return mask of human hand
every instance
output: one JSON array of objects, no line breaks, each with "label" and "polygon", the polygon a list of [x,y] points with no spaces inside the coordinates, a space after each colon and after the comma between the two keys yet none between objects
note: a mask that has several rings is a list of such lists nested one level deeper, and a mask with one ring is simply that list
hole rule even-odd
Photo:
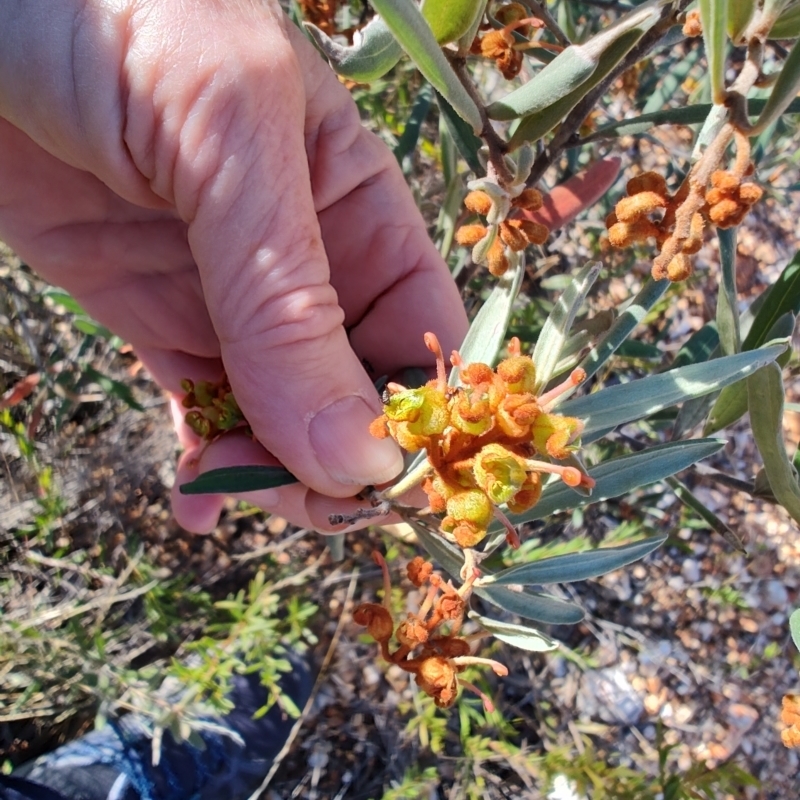
[{"label": "human hand", "polygon": [[[176,393],[182,378],[217,380],[224,364],[236,396],[262,447],[241,435],[228,436],[201,453],[201,443],[178,423],[183,446],[176,485],[214,466],[282,462],[302,484],[250,494],[247,499],[302,525],[319,525],[363,485],[390,480],[402,465],[394,442],[373,440],[366,427],[382,411],[364,362],[374,377],[432,363],[422,333],[435,330],[447,350],[459,345],[467,326],[458,292],[431,242],[391,153],[362,127],[349,94],[276,6],[248,0],[232,3],[173,0],[66,0],[58,4],[29,2],[0,4],[4,43],[0,66],[0,235],[46,279],[69,290],[87,311],[131,343],[160,384]],[[180,524],[192,531],[214,528],[223,497],[186,497],[173,493],[173,509]]]}]

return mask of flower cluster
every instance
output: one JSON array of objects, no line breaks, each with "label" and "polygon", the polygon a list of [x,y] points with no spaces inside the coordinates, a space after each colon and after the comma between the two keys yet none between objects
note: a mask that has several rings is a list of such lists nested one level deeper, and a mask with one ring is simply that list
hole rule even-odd
[{"label": "flower cluster", "polygon": [[[664,177],[655,172],[646,172],[630,180],[626,186],[627,197],[621,199],[606,220],[610,245],[621,249],[653,238],[662,253],[653,266],[653,278],[668,278],[672,281],[683,281],[693,273],[690,257],[702,248],[704,230],[707,220],[723,229],[739,224],[752,206],[763,194],[762,189],[753,183],[742,183],[739,169],[730,172],[718,170],[711,175],[711,185],[688,222],[688,231],[679,236],[676,230],[676,218],[681,207],[687,200],[691,185],[687,181],[673,194],[669,193]],[[664,248],[667,243],[675,247]]]},{"label": "flower cluster", "polygon": [[789,727],[781,732],[781,738],[783,743],[786,747],[793,748],[800,747],[800,697],[790,694],[782,697],[782,702],[781,721]]},{"label": "flower cluster", "polygon": [[496,19],[504,24],[503,28],[489,31],[482,36],[476,37],[471,47],[471,53],[494,60],[497,68],[508,81],[518,75],[522,68],[523,58],[520,48],[525,47],[525,43],[517,43],[512,31],[516,29],[528,36],[531,27],[542,27],[542,21],[536,18],[530,18],[528,10],[519,3],[509,3],[498,8],[495,13]]},{"label": "flower cluster", "polygon": [[192,431],[206,441],[212,441],[223,433],[238,427],[244,427],[247,423],[234,397],[227,377],[223,376],[218,382],[202,381],[194,382],[187,379],[181,380],[181,387],[185,393],[181,403],[184,408],[190,409],[185,415],[185,421]]},{"label": "flower cluster", "polygon": [[698,37],[703,35],[702,21],[700,12],[697,8],[687,12],[683,28],[684,35],[690,38]]},{"label": "flower cluster", "polygon": [[[481,696],[487,711],[494,710],[491,701],[478,688],[458,676],[467,666],[476,664],[490,666],[497,675],[505,676],[509,671],[497,661],[472,656],[472,643],[488,634],[481,632],[471,636],[460,635],[469,596],[478,573],[475,569],[458,591],[433,570],[433,566],[417,555],[407,566],[408,579],[418,588],[428,587],[418,613],[409,613],[406,619],[396,626],[389,605],[391,584],[385,559],[375,551],[372,556],[382,570],[384,583],[384,604],[362,603],[355,610],[353,616],[355,622],[366,627],[368,632],[379,644],[384,659],[413,675],[419,688],[433,699],[436,705],[442,708],[450,707],[457,700],[460,685]],[[393,649],[392,638],[396,643]]]},{"label": "flower cluster", "polygon": [[580,420],[550,412],[559,395],[579,384],[585,377],[583,370],[575,369],[566,382],[537,398],[535,391],[535,365],[530,357],[522,355],[519,339],[511,339],[508,356],[495,370],[483,363],[463,365],[457,352],[450,361],[458,368],[461,386],[454,388],[447,385],[443,356],[437,338],[428,332],[425,344],[437,355],[438,378],[415,390],[390,384],[383,415],[374,421],[370,430],[378,439],[390,436],[408,452],[426,450],[431,473],[422,484],[433,513],[444,513],[441,529],[448,539],[465,548],[474,547],[486,536],[489,524],[495,516],[506,524],[512,544],[517,536],[497,506],[504,503],[515,514],[533,507],[541,495],[543,473],[556,473],[569,486],[593,486],[592,479],[575,466],[564,466],[533,458],[537,456],[559,460],[569,457],[584,426]]},{"label": "flower cluster", "polygon": [[[510,253],[519,253],[530,244],[543,244],[549,234],[548,227],[530,220],[505,217],[487,225],[480,224],[463,225],[456,233],[456,239],[460,245],[473,247],[473,260],[477,263],[485,264],[492,275],[501,276],[507,271],[510,265]],[[471,191],[464,200],[467,210],[491,220],[497,204],[487,192],[479,189]],[[542,194],[534,188],[521,188],[520,193],[509,199],[510,208],[536,211],[543,206]]]},{"label": "flower cluster", "polygon": [[[627,196],[619,201],[614,210],[606,219],[609,241],[614,247],[624,248],[653,238],[660,248],[671,235],[674,227],[676,210],[686,197],[680,190],[673,195],[668,192],[666,181],[662,175],[649,171],[629,180],[626,187]],[[698,252],[702,246],[705,221],[701,212],[692,216],[690,236],[683,242],[681,251],[672,258],[666,269],[666,277],[673,281],[685,280],[692,272],[692,266],[688,256]],[[661,214],[660,219],[655,215]]]},{"label": "flower cluster", "polygon": [[712,188],[706,193],[705,198],[708,208],[707,213],[709,218],[718,228],[729,228],[740,224],[750,209],[763,196],[763,190],[755,184],[750,182],[742,183],[741,178],[732,172],[719,170],[711,175]]}]

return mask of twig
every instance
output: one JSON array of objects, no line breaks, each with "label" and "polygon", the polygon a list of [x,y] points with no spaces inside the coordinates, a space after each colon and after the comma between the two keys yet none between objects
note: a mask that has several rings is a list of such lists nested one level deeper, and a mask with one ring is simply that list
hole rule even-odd
[{"label": "twig", "polygon": [[543,21],[550,32],[552,33],[559,43],[565,47],[569,46],[571,42],[556,20],[552,15],[545,5],[537,0],[523,0],[524,4],[532,11],[533,15],[537,17]]},{"label": "twig", "polygon": [[488,116],[482,99],[476,89],[466,66],[467,61],[464,57],[448,55],[451,64],[458,78],[478,108],[483,127],[479,136],[486,142],[489,154],[489,162],[494,168],[499,182],[504,187],[512,183],[513,177],[506,164],[504,156],[507,151],[507,144],[495,131]]}]

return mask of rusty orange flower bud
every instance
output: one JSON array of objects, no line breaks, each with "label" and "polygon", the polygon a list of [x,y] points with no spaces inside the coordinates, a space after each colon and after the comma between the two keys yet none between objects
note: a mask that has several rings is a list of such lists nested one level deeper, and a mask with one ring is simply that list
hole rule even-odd
[{"label": "rusty orange flower bud", "polygon": [[679,253],[671,260],[667,266],[667,276],[671,282],[677,282],[685,280],[693,274],[693,266],[691,261],[688,256],[683,253]]},{"label": "rusty orange flower bud", "polygon": [[755,204],[763,195],[763,189],[755,184],[753,183],[744,183],[740,186],[739,193],[739,197],[742,202],[749,206]]},{"label": "rusty orange flower bud", "polygon": [[740,220],[740,204],[732,199],[724,199],[710,207],[708,214],[710,219],[715,225],[721,228],[727,228],[735,226]]},{"label": "rusty orange flower bud", "polygon": [[740,184],[740,180],[733,173],[722,170],[718,170],[713,172],[710,179],[713,187],[726,191],[736,190]]},{"label": "rusty orange flower bud", "polygon": [[781,731],[781,739],[784,745],[788,748],[795,748],[800,747],[800,730],[796,727],[792,727]]},{"label": "rusty orange flower bud", "polygon": [[684,35],[688,37],[698,37],[703,34],[702,23],[699,10],[693,9],[687,13],[683,29]]},{"label": "rusty orange flower bud", "polygon": [[416,676],[416,681],[421,690],[433,698],[436,705],[443,708],[451,706],[456,699],[458,693],[457,670],[447,658],[435,656],[425,659],[422,663]]},{"label": "rusty orange flower bud", "polygon": [[373,420],[369,427],[369,431],[374,438],[383,439],[389,437],[390,433],[387,424],[388,420],[385,414]]},{"label": "rusty orange flower bud", "polygon": [[519,229],[519,226],[513,225],[512,222],[519,222],[519,220],[508,220],[500,223],[499,228],[500,237],[504,244],[508,246],[512,251],[518,252],[523,250],[527,247],[528,243],[527,239]]},{"label": "rusty orange flower bud", "polygon": [[470,191],[463,202],[467,209],[482,216],[486,216],[489,212],[492,206],[492,200],[486,192],[480,191]]},{"label": "rusty orange flower bud", "polygon": [[659,209],[666,207],[666,201],[663,196],[652,191],[644,191],[632,196],[621,199],[615,206],[615,212],[618,219],[622,222],[634,222],[644,216]]},{"label": "rusty orange flower bud", "polygon": [[631,196],[644,192],[652,192],[666,199],[668,192],[666,180],[661,174],[654,171],[648,171],[630,179],[626,185],[626,193]]},{"label": "rusty orange flower bud", "polygon": [[457,230],[455,236],[456,240],[460,245],[470,247],[474,246],[486,236],[488,230],[485,226],[476,224],[464,225]]},{"label": "rusty orange flower bud", "polygon": [[374,603],[362,603],[353,611],[353,620],[358,624],[367,627],[368,632],[374,639],[380,643],[384,643],[388,641],[393,634],[394,628],[394,623],[388,610],[381,605]]},{"label": "rusty orange flower bud", "polygon": [[609,242],[615,247],[620,248],[628,247],[636,243],[644,242],[649,238],[658,237],[659,229],[649,218],[643,217],[631,223],[625,222],[619,222],[612,226],[608,231]]},{"label": "rusty orange flower bud", "polygon": [[433,567],[431,563],[426,561],[420,556],[416,556],[407,566],[407,575],[410,581],[417,587],[419,587],[428,580],[433,571]]},{"label": "rusty orange flower bud", "polygon": [[736,198],[736,191],[732,190],[716,188],[713,188],[708,190],[705,196],[706,203],[710,206],[713,206],[724,200],[730,199],[735,200]]},{"label": "rusty orange flower bud", "polygon": [[496,237],[487,254],[487,265],[490,273],[496,277],[500,277],[506,273],[509,267],[509,262],[505,252],[505,248],[500,236]]},{"label": "rusty orange flower bud", "polygon": [[782,699],[782,703],[781,720],[784,724],[800,726],[800,697],[793,694],[787,694]]},{"label": "rusty orange flower bud", "polygon": [[518,208],[533,211],[539,210],[543,205],[543,196],[536,188],[525,188],[517,197],[512,200],[512,206]]},{"label": "rusty orange flower bud", "polygon": [[530,220],[509,220],[509,224],[516,226],[522,233],[530,244],[539,245],[544,244],[548,237],[550,232],[548,228],[544,225]]}]

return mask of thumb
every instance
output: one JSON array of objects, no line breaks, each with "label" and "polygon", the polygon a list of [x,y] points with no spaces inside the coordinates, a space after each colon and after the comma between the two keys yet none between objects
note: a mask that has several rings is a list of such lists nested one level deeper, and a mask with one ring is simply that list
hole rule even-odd
[{"label": "thumb", "polygon": [[[391,440],[378,441],[368,433],[369,423],[382,412],[379,397],[349,343],[343,325],[344,315],[330,281],[329,268],[314,205],[304,136],[305,96],[299,64],[284,35],[254,36],[249,29],[237,30],[228,17],[224,34],[215,28],[214,58],[196,59],[192,70],[197,87],[187,92],[185,69],[173,79],[184,82],[170,91],[169,81],[175,70],[162,77],[157,96],[166,98],[157,122],[156,140],[171,142],[173,150],[166,191],[173,196],[180,215],[189,223],[189,242],[200,273],[203,291],[233,391],[258,440],[305,484],[332,497],[353,495],[355,486],[386,482],[402,470],[402,454]],[[175,97],[191,97],[190,107],[174,108]],[[161,182],[157,163],[154,186]]]}]

